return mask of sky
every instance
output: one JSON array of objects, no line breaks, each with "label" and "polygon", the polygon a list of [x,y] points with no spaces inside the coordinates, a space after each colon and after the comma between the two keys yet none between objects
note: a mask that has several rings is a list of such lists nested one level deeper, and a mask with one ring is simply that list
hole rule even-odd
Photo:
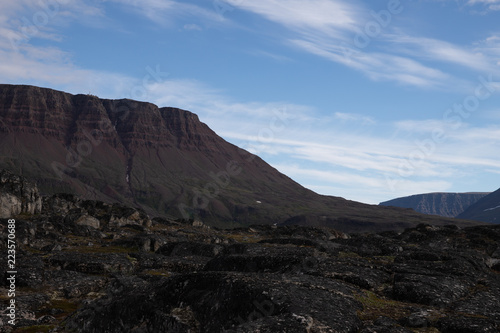
[{"label": "sky", "polygon": [[159,0],[0,0],[0,83],[36,85],[77,94],[81,93],[114,99],[127,98],[190,110],[224,139],[258,155],[270,164],[299,183],[319,193],[372,204],[407,195],[432,192],[489,192],[500,188],[500,0],[199,0],[195,1]]}]

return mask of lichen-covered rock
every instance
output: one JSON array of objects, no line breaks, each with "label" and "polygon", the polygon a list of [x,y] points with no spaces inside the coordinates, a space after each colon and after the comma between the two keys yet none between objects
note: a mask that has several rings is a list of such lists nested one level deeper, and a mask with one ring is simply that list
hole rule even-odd
[{"label": "lichen-covered rock", "polygon": [[57,253],[47,258],[46,261],[53,267],[60,269],[79,272],[87,274],[102,274],[119,272],[124,273],[132,272],[134,267],[130,259],[128,259],[126,254],[116,253],[90,253],[86,254],[82,253],[77,253],[65,252],[63,253]]},{"label": "lichen-covered rock", "polygon": [[140,283],[126,289],[114,298],[104,298],[93,302],[82,309],[68,321],[68,327],[80,327],[80,332],[96,332],[100,330],[108,332],[141,332],[138,327],[142,327],[151,332],[158,331],[167,328],[181,332],[220,332],[224,330],[239,332],[256,332],[252,327],[263,332],[280,331],[299,332],[309,329],[317,330],[321,329],[325,332],[356,332],[362,325],[356,313],[362,306],[353,296],[356,289],[342,283],[326,279],[317,280],[315,284],[306,277],[295,277],[285,280],[279,275],[263,275],[251,276],[239,273],[222,273],[207,272],[194,274],[182,275],[148,286]]},{"label": "lichen-covered rock", "polygon": [[459,332],[476,333],[490,333],[499,332],[498,327],[495,322],[489,319],[485,318],[476,317],[460,316],[455,316],[453,317],[446,317],[442,318],[438,321],[437,326],[441,333],[455,333]]},{"label": "lichen-covered rock", "polygon": [[220,245],[214,244],[209,244],[193,242],[175,242],[166,244],[157,250],[157,253],[164,255],[175,256],[190,256],[194,255],[208,257],[214,257],[221,253],[224,247]]},{"label": "lichen-covered rock", "polygon": [[[16,218],[16,261],[20,324],[28,331],[39,325],[53,332],[247,332],[363,332],[406,333],[418,331],[438,333],[447,332],[497,332],[500,327],[500,281],[495,260],[499,259],[500,226],[483,226],[464,229],[423,225],[400,232],[343,234],[330,229],[295,226],[258,226],[229,230],[193,226],[192,222],[155,218],[151,221],[141,210],[58,194],[45,201],[41,214]],[[6,219],[0,225],[0,238],[7,239]],[[0,242],[0,252],[7,253],[7,242]],[[7,271],[6,260],[0,260],[0,270]],[[9,325],[0,327],[0,332],[9,330]],[[1,286],[6,287],[7,279],[2,279]]]}]

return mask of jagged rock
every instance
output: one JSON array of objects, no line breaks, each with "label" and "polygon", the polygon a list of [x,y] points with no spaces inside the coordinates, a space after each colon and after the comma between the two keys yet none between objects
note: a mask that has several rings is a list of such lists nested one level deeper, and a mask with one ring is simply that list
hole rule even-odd
[{"label": "jagged rock", "polygon": [[441,333],[456,333],[460,332],[475,333],[488,333],[499,332],[499,327],[493,321],[486,318],[457,316],[453,317],[448,317],[442,318],[438,321],[437,326]]},{"label": "jagged rock", "polygon": [[28,181],[23,177],[15,175],[7,170],[0,170],[0,218],[12,218],[20,213],[35,214],[40,213],[42,208],[42,200],[36,185]]},{"label": "jagged rock", "polygon": [[[145,327],[148,331],[173,330],[187,333],[189,329],[201,332],[218,332],[224,329],[242,332],[238,329],[255,325],[267,332],[280,327],[291,328],[290,332],[298,332],[302,329],[315,327],[334,332],[354,332],[362,326],[355,312],[361,308],[361,304],[354,299],[353,294],[355,289],[344,284],[326,279],[313,284],[307,278],[297,277],[284,281],[280,275],[265,275],[250,276],[239,273],[221,273],[208,272],[176,276],[150,287],[143,285],[136,285],[113,299],[109,298],[94,301],[74,316],[68,322],[68,327],[79,327],[81,332],[95,332],[99,329],[109,332],[139,332],[138,327]],[[180,312],[184,314],[183,319],[175,316]]]},{"label": "jagged rock", "polygon": [[500,259],[493,258],[489,258],[487,259],[486,260],[486,265],[492,269],[500,272]]},{"label": "jagged rock", "polygon": [[142,251],[146,251],[157,252],[167,242],[165,238],[158,235],[150,234],[142,234],[134,236],[116,240],[111,243],[114,245],[123,246],[125,247],[136,248]]},{"label": "jagged rock", "polygon": [[426,311],[420,311],[411,314],[406,318],[403,319],[402,322],[405,326],[413,328],[421,328],[428,327],[430,326],[429,313]]},{"label": "jagged rock", "polygon": [[64,221],[67,223],[72,223],[83,226],[88,226],[92,227],[96,229],[99,229],[100,225],[100,221],[94,217],[88,215],[86,211],[80,208],[76,208],[69,210],[65,215]]},{"label": "jagged rock", "polygon": [[56,291],[60,292],[62,296],[68,299],[76,298],[84,296],[92,292],[96,292],[102,289],[109,280],[106,276],[98,276],[81,273],[76,271],[60,269],[61,270],[52,270],[44,273],[44,282]]},{"label": "jagged rock", "polygon": [[230,247],[224,251],[232,254],[219,256],[207,263],[205,270],[212,271],[229,271],[252,272],[287,272],[291,271],[296,272],[312,269],[317,265],[316,250],[309,248],[263,247],[255,245],[247,245],[243,247],[239,246]]},{"label": "jagged rock", "polygon": [[102,274],[120,272],[132,272],[133,268],[133,263],[128,259],[126,254],[112,253],[91,253],[87,254],[79,253],[72,253],[67,252],[63,253],[56,253],[45,260],[54,267],[66,270],[75,271],[88,274]]},{"label": "jagged rock", "polygon": [[57,319],[53,316],[49,315],[45,315],[43,316],[38,318],[37,320],[37,324],[42,325],[50,324],[55,322],[56,320]]},{"label": "jagged rock", "polygon": [[390,318],[381,316],[374,321],[372,325],[364,328],[360,333],[411,333],[412,331],[403,327],[398,324],[398,322]]},{"label": "jagged rock", "polygon": [[64,215],[68,213],[71,209],[81,208],[80,206],[81,200],[72,194],[62,193],[49,196],[43,198],[43,212],[47,214],[51,214]]},{"label": "jagged rock", "polygon": [[172,243],[168,243],[157,250],[157,253],[165,255],[174,256],[192,256],[192,255],[208,257],[214,257],[223,251],[223,246],[215,244],[209,244],[190,242],[176,242]]},{"label": "jagged rock", "polygon": [[127,225],[134,225],[147,226],[147,227],[151,226],[151,221],[147,215],[143,212],[138,210],[123,206],[115,204],[113,207],[113,212],[109,220],[109,226],[114,227],[121,227]]}]

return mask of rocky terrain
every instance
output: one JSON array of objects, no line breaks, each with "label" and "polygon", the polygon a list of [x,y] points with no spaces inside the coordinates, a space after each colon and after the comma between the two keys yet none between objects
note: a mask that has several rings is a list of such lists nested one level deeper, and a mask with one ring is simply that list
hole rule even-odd
[{"label": "rocky terrain", "polygon": [[497,190],[482,198],[472,205],[457,217],[460,218],[468,219],[487,222],[496,224],[500,223],[500,189]]},{"label": "rocky terrain", "polygon": [[[407,209],[368,205],[331,196],[322,196],[301,186],[256,156],[225,141],[198,119],[197,115],[191,112],[169,107],[160,108],[153,104],[125,99],[109,100],[90,95],[75,95],[39,87],[16,85],[0,85],[0,168],[12,171],[36,182],[42,194],[72,193],[84,199],[139,207],[152,217],[169,215],[176,218],[193,219],[199,218],[213,226],[228,227],[283,223],[333,227],[344,231],[371,230],[384,230],[414,226],[425,221],[441,225],[453,223],[468,224],[439,217],[427,217]],[[278,126],[286,125],[286,114],[273,115]]]},{"label": "rocky terrain", "polygon": [[[122,205],[82,199],[70,194],[59,194],[41,198],[41,211],[29,209],[27,204],[17,215],[8,217],[15,219],[16,261],[17,273],[15,283],[16,326],[8,325],[9,283],[6,272],[2,280],[0,332],[337,332],[498,332],[500,328],[500,225],[484,225],[461,228],[455,225],[439,226],[424,224],[398,231],[347,234],[330,228],[289,225],[257,225],[234,229],[220,229],[208,226],[198,220],[151,218],[142,210]],[[3,191],[13,194],[18,187],[38,190],[23,179],[6,173]],[[0,251],[7,256],[7,219],[0,219]],[[23,190],[12,195],[26,204],[32,199],[22,200]],[[6,260],[1,260],[1,272],[8,271]]]},{"label": "rocky terrain", "polygon": [[380,205],[389,206],[393,206],[405,208],[411,208],[420,213],[432,215],[438,215],[448,217],[457,217],[472,205],[490,193],[479,192],[461,193],[448,193],[441,192],[437,193],[431,193],[414,195],[395,199],[380,203]]}]

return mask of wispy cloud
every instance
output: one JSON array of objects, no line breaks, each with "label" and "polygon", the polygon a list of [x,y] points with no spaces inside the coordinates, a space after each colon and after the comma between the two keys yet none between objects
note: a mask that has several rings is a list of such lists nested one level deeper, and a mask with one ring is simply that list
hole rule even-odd
[{"label": "wispy cloud", "polygon": [[192,4],[179,1],[167,0],[108,0],[123,5],[162,26],[171,26],[173,22],[180,18],[191,18],[195,17],[201,19],[213,22],[220,22],[220,16],[214,11]]},{"label": "wispy cloud", "polygon": [[401,51],[421,59],[433,60],[448,63],[456,64],[465,67],[485,72],[499,69],[494,69],[492,65],[492,59],[486,56],[478,49],[474,50],[472,46],[468,49],[464,47],[461,47],[445,41],[435,39],[420,37],[415,37],[399,35],[394,35],[392,41],[393,43],[398,46]]},{"label": "wispy cloud", "polygon": [[[497,57],[493,57],[472,46],[464,47],[440,40],[403,34],[398,26],[392,26],[393,16],[383,26],[375,18],[370,10],[360,4],[339,0],[290,1],[280,0],[267,1],[257,0],[234,4],[241,9],[258,15],[288,29],[289,34],[280,34],[280,38],[286,43],[297,48],[359,71],[376,81],[392,81],[411,86],[444,90],[454,89],[463,92],[471,83],[437,67],[434,62],[453,64],[478,71],[499,71],[495,66]],[[499,1],[487,0],[470,0],[471,3],[488,3],[492,8]],[[368,27],[376,27],[375,33],[366,33]]]},{"label": "wispy cloud", "polygon": [[494,11],[500,10],[500,0],[470,0],[466,3],[469,5],[474,5],[481,4],[487,6],[488,9]]},{"label": "wispy cloud", "polygon": [[358,23],[359,10],[356,6],[342,1],[320,0],[303,1],[299,0],[256,0],[254,1],[242,1],[235,4],[239,8],[262,16],[271,21],[276,22],[296,31],[299,31],[304,34],[314,34],[321,33],[327,36],[334,37],[339,37],[345,34],[346,31],[353,31]]},{"label": "wispy cloud", "polygon": [[349,122],[360,122],[364,124],[375,124],[376,122],[373,117],[371,117],[359,114],[349,113],[335,112],[334,114],[334,118],[335,118],[342,121]]}]

